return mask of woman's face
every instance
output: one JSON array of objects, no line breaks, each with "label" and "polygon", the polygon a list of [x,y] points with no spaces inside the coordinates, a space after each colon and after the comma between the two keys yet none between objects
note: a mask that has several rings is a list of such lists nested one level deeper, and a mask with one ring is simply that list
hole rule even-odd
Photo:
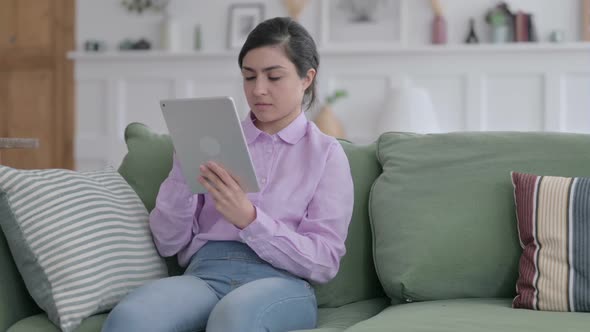
[{"label": "woman's face", "polygon": [[242,65],[243,87],[250,108],[257,120],[256,125],[260,130],[273,134],[281,130],[289,124],[300,114],[304,93],[313,81],[315,70],[311,68],[303,79],[299,77],[295,66],[287,57],[282,47],[278,46],[266,46],[250,50],[243,58]]}]

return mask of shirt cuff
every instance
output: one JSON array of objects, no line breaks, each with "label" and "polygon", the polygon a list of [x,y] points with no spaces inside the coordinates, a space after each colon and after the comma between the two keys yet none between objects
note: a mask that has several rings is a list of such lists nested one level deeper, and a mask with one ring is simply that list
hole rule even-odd
[{"label": "shirt cuff", "polygon": [[253,222],[239,232],[241,239],[247,243],[257,240],[273,237],[276,231],[277,226],[275,221],[269,216],[255,205],[254,206],[256,213],[256,217]]}]

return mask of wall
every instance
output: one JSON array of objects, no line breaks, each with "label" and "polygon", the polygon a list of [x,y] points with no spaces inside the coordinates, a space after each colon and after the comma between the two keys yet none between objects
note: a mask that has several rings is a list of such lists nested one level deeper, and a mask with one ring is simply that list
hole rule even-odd
[{"label": "wall", "polygon": [[[77,42],[79,46],[87,39],[105,40],[110,48],[115,48],[121,40],[128,37],[135,38],[147,37],[159,47],[159,24],[163,16],[150,12],[140,15],[129,13],[121,6],[121,0],[77,0]],[[204,50],[213,51],[225,49],[226,44],[228,8],[231,4],[259,2],[265,4],[266,17],[285,16],[286,12],[280,0],[171,0],[169,8],[170,14],[183,22],[185,47],[191,49],[191,33],[196,22],[202,25],[202,43]],[[522,9],[534,13],[540,38],[546,40],[551,31],[556,29],[563,30],[566,35],[566,41],[577,41],[580,37],[581,18],[579,14],[581,6],[579,0],[509,0],[512,10]],[[467,34],[467,23],[470,17],[478,18],[477,30],[481,38],[485,37],[487,32],[483,17],[487,9],[497,4],[500,0],[441,0],[449,23],[449,42],[454,43],[461,43]],[[421,45],[429,42],[429,24],[432,15],[428,0],[405,0],[406,12],[405,38],[408,45]],[[301,22],[319,42],[320,33],[320,2],[325,0],[311,0],[301,16]]]},{"label": "wall", "polygon": [[[461,45],[468,17],[482,14],[497,1],[487,0],[442,0],[448,14],[451,46],[443,47],[428,47],[428,25],[431,15],[427,0],[405,0],[405,46],[398,48],[364,48],[332,49],[319,46],[322,63],[319,77],[320,99],[336,89],[345,88],[350,95],[335,106],[335,115],[342,120],[349,139],[359,143],[371,142],[380,134],[375,128],[392,87],[409,80],[425,88],[433,100],[437,119],[443,131],[479,131],[490,130],[590,132],[590,43],[478,45]],[[76,160],[79,169],[96,169],[108,165],[117,166],[126,152],[122,131],[129,122],[140,121],[159,132],[167,131],[158,106],[159,99],[220,95],[233,95],[242,117],[248,110],[242,92],[240,72],[237,67],[237,51],[226,51],[227,10],[230,4],[245,1],[172,0],[170,12],[183,20],[188,32],[195,22],[202,24],[204,50],[200,52],[109,52],[102,54],[80,52],[69,55],[76,62],[76,109],[77,113]],[[141,16],[127,13],[120,5],[120,0],[78,0],[78,44],[88,38],[106,40],[112,48],[123,38],[156,38],[161,17],[152,13]],[[563,29],[571,42],[578,38],[578,0],[512,0],[512,10],[521,8],[536,13],[539,36],[545,36],[553,29]],[[320,42],[321,0],[311,0],[300,20]],[[286,14],[280,1],[265,0],[267,17]],[[484,24],[479,27],[482,38]],[[187,51],[191,44],[187,35]]]},{"label": "wall", "polygon": [[[318,84],[325,90],[346,89],[350,96],[334,105],[335,114],[343,123],[347,138],[358,143],[369,143],[379,135],[378,122],[392,87],[409,80],[425,88],[433,100],[436,117],[442,131],[553,131],[590,133],[590,56],[590,45],[569,44],[564,46],[498,47],[415,48],[404,50],[371,50],[359,52],[327,51],[321,55],[324,63]],[[180,54],[128,52],[123,54],[94,55],[83,53],[71,54],[76,60],[76,103],[77,115],[76,160],[79,169],[96,169],[108,165],[117,166],[126,152],[123,134],[126,124],[136,121],[141,122],[159,132],[167,132],[158,104],[160,99],[221,95],[233,96],[242,118],[248,110],[242,91],[242,83],[233,52]]]}]

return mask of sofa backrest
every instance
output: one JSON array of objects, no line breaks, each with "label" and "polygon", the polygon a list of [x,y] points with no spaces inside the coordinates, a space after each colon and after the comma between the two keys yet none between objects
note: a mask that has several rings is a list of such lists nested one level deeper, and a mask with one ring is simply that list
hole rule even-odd
[{"label": "sofa backrest", "polygon": [[[372,256],[372,240],[367,209],[369,193],[371,187],[381,170],[376,158],[376,145],[359,146],[343,141],[341,143],[349,159],[355,188],[355,206],[346,244],[347,254],[342,260],[338,275],[329,283],[321,285],[314,285],[317,294],[318,304],[323,307],[336,307],[349,303],[383,296],[383,292],[375,273]],[[125,135],[128,151],[119,168],[119,172],[135,190],[149,211],[154,207],[156,197],[161,183],[167,177],[172,165],[173,146],[169,136],[155,133],[141,123],[132,123],[126,127]],[[176,275],[182,273],[182,269],[178,265],[174,257],[167,260],[170,275]]]},{"label": "sofa backrest", "polygon": [[374,235],[376,269],[385,290],[394,301],[405,302],[472,297],[514,297],[521,250],[518,239],[511,171],[560,176],[590,176],[590,135],[547,133],[458,133],[427,135],[388,133],[381,136],[378,142],[378,158],[384,171],[375,182],[370,201],[370,212]]}]

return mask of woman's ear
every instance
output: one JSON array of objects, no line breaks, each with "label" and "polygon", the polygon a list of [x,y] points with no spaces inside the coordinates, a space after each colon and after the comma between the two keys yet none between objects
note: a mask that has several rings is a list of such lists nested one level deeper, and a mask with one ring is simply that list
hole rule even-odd
[{"label": "woman's ear", "polygon": [[305,91],[313,82],[317,72],[316,71],[315,69],[311,68],[307,71],[305,78],[304,76],[303,81],[303,90]]}]

